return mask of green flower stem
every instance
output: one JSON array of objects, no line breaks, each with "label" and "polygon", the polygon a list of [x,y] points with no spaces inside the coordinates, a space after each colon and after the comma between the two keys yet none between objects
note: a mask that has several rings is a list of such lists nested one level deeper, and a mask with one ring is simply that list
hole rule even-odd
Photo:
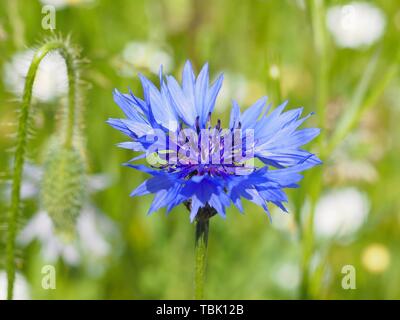
[{"label": "green flower stem", "polygon": [[[371,106],[377,101],[394,77],[398,74],[400,58],[400,49],[393,64],[391,65],[381,81],[375,81],[374,74],[377,69],[380,55],[380,50],[378,50],[367,66],[356,89],[354,96],[342,117],[340,118],[339,123],[330,140],[327,147],[323,152],[323,157],[328,157],[345,138],[358,122],[366,109]],[[370,86],[374,80],[374,87]]]},{"label": "green flower stem", "polygon": [[[328,75],[329,67],[329,62],[327,48],[327,34],[325,22],[325,7],[324,0],[309,0],[309,6],[313,37],[313,43],[317,61],[317,68],[315,76],[316,88],[317,95],[316,98],[316,106],[318,118],[318,127],[325,128],[326,117],[329,86],[329,79]],[[311,299],[310,284],[310,265],[312,256],[314,249],[314,222],[315,208],[322,186],[322,170],[316,167],[309,180],[314,182],[310,186],[311,206],[305,220],[301,225],[301,229],[300,233],[302,250],[301,265],[301,270],[300,299]],[[325,146],[326,138],[325,130],[323,129],[318,137],[319,145],[319,150],[324,150]],[[300,215],[298,215],[297,223],[301,223]]]},{"label": "green flower stem", "polygon": [[15,48],[19,49],[24,47],[25,41],[25,36],[24,23],[19,12],[20,1],[16,0],[8,0],[7,2],[6,9],[9,17],[13,17],[9,21],[11,29],[12,38],[14,43]]},{"label": "green flower stem", "polygon": [[6,249],[6,264],[8,284],[7,293],[7,298],[12,300],[15,275],[15,241],[17,230],[17,224],[21,201],[20,191],[22,180],[23,168],[25,160],[28,135],[28,127],[31,109],[31,105],[33,86],[37,71],[40,64],[44,57],[49,53],[53,51],[58,51],[65,60],[68,75],[69,91],[69,98],[67,110],[68,116],[65,139],[65,146],[71,146],[75,126],[76,108],[76,88],[78,80],[78,74],[74,51],[69,47],[68,43],[58,39],[52,39],[47,42],[38,49],[35,54],[31,63],[26,77],[21,107],[17,135],[17,141],[12,179],[11,205],[8,217],[8,229]]},{"label": "green flower stem", "polygon": [[322,189],[322,168],[315,168],[315,172],[310,179],[315,182],[310,186],[310,208],[308,213],[302,226],[301,241],[302,250],[301,267],[301,274],[302,276],[300,286],[300,299],[311,299],[312,297],[310,281],[310,266],[312,257],[314,250],[314,244],[315,240],[314,233],[314,222],[315,210],[316,204]]},{"label": "green flower stem", "polygon": [[[309,6],[313,37],[313,45],[317,60],[316,75],[316,108],[318,116],[318,126],[321,128],[325,128],[326,116],[327,110],[326,106],[328,98],[329,84],[329,79],[328,75],[329,69],[329,64],[327,44],[327,33],[325,21],[325,7],[324,0],[310,0]],[[322,130],[318,139],[320,148],[323,149],[325,138],[325,130]]]},{"label": "green flower stem", "polygon": [[207,258],[207,246],[208,242],[209,222],[209,218],[200,216],[196,222],[196,228],[195,251],[195,272],[194,276],[195,294],[195,299],[199,300],[203,299],[204,295],[204,286],[206,270]]}]

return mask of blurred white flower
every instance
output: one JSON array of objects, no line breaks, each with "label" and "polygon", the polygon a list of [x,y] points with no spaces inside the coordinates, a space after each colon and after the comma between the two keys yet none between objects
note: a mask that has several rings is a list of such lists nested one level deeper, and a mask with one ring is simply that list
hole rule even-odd
[{"label": "blurred white flower", "polygon": [[[68,83],[66,66],[64,61],[60,54],[56,52],[52,52],[44,57],[39,66],[33,87],[33,97],[41,101],[46,102],[53,100],[66,94],[68,89]],[[25,78],[34,55],[34,50],[27,50],[15,54],[9,62],[5,63],[3,77],[6,89],[12,92],[19,97],[22,97],[25,82]]]},{"label": "blurred white flower", "polygon": [[[29,286],[24,276],[19,273],[16,273],[15,277],[14,288],[13,299],[16,300],[26,300],[30,299],[30,293]],[[6,291],[7,285],[7,275],[5,271],[0,271],[0,300],[6,300],[7,290]]]},{"label": "blurred white flower", "polygon": [[55,7],[56,8],[60,9],[68,5],[68,1],[66,0],[40,0],[40,2],[44,5],[51,5]]},{"label": "blurred white flower", "polygon": [[42,248],[42,254],[45,261],[54,262],[61,256],[68,265],[77,265],[79,262],[79,254],[75,247],[72,243],[65,243],[54,234],[52,221],[45,211],[41,211],[32,218],[30,220],[18,236],[18,242],[23,245],[26,245],[36,239],[40,241]]},{"label": "blurred white flower", "polygon": [[149,42],[128,42],[122,52],[122,57],[125,63],[122,67],[120,71],[122,76],[132,76],[132,74],[140,70],[144,69],[149,70],[153,73],[157,75],[161,64],[163,67],[163,72],[170,72],[172,69],[174,64],[172,56],[165,50],[156,44]]},{"label": "blurred white flower", "polygon": [[[42,251],[43,258],[50,262],[54,262],[59,258],[63,259],[67,264],[74,266],[80,264],[85,260],[89,262],[106,257],[111,253],[110,239],[116,236],[116,227],[113,222],[104,215],[88,201],[82,209],[77,221],[77,236],[75,240],[67,242],[62,239],[54,232],[53,223],[51,219],[45,211],[40,211],[31,218],[18,236],[18,242],[23,245],[27,245],[36,239],[40,242]],[[40,183],[43,173],[43,168],[27,163],[24,168],[22,188],[22,198],[30,198],[38,196],[40,189]],[[88,194],[93,193],[103,190],[111,184],[111,180],[107,175],[99,174],[97,175],[92,175],[88,177]],[[9,185],[5,193],[8,194],[12,191]]]},{"label": "blurred white flower", "polygon": [[[32,198],[38,195],[39,191],[38,184],[41,180],[42,174],[43,174],[43,170],[39,167],[31,164],[30,163],[26,163],[24,167],[24,173],[23,171],[24,179],[25,179],[22,184],[21,187],[21,198],[23,199],[27,199]],[[11,192],[11,185],[7,190],[7,196],[9,199],[9,195]]]},{"label": "blurred white flower", "polygon": [[295,290],[299,286],[300,282],[300,270],[297,264],[291,263],[286,262],[277,266],[272,274],[274,274],[272,278],[276,285],[285,290]]},{"label": "blurred white flower", "polygon": [[[39,187],[38,184],[41,180],[42,175],[43,171],[40,167],[33,165],[29,163],[24,164],[23,178],[23,182],[21,186],[21,199],[27,199],[32,198],[38,195],[39,191]],[[5,200],[10,199],[11,193],[11,181],[6,180],[5,185],[5,190],[0,194],[0,198]]]},{"label": "blurred white flower", "polygon": [[232,100],[236,100],[243,109],[243,104],[247,96],[249,89],[249,85],[248,81],[244,75],[230,72],[224,72],[224,77],[223,84],[220,90],[220,92],[216,101],[216,105],[215,110],[220,113],[230,109],[232,105]]},{"label": "blurred white flower", "polygon": [[[21,199],[27,199],[32,198],[38,196],[40,191],[40,184],[42,179],[43,173],[43,168],[28,162],[24,164],[23,178],[23,182],[21,186]],[[102,174],[93,174],[88,177],[88,184],[87,186],[89,194],[98,192],[107,188],[112,183],[111,179],[108,175]],[[7,186],[4,194],[4,198],[9,199],[11,190],[11,185],[8,181]]]},{"label": "blurred white flower", "polygon": [[41,243],[42,253],[44,259],[51,263],[56,262],[58,258],[62,258],[67,264],[74,266],[82,263],[83,258],[88,258],[88,260],[105,258],[110,252],[111,248],[103,234],[109,235],[113,228],[111,222],[104,216],[100,215],[94,207],[87,206],[82,209],[77,221],[77,239],[71,242],[66,242],[61,239],[55,234],[52,221],[46,212],[42,211],[38,212],[28,223],[18,236],[18,242],[23,245],[27,245],[36,239]]},{"label": "blurred white flower", "polygon": [[51,5],[55,7],[57,9],[62,9],[68,6],[73,5],[83,4],[92,2],[95,0],[40,0],[40,2],[44,5]]},{"label": "blurred white flower", "polygon": [[382,10],[371,4],[363,2],[353,2],[343,6],[334,6],[328,9],[327,14],[327,26],[338,46],[350,48],[357,48],[370,45],[377,41],[382,35],[384,31],[386,23],[385,16],[382,11]]},{"label": "blurred white flower", "polygon": [[363,225],[367,217],[369,210],[369,203],[367,197],[356,188],[350,187],[331,191],[324,195],[317,203],[315,214],[315,230],[317,235],[322,237],[329,238],[331,237],[344,238],[351,236]]}]

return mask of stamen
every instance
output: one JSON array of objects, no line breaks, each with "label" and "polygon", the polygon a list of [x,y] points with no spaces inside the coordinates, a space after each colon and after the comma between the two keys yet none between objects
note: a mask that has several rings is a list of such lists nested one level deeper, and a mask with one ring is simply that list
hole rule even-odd
[{"label": "stamen", "polygon": [[222,129],[221,128],[221,121],[219,118],[217,121],[217,124],[215,128],[218,130]]},{"label": "stamen", "polygon": [[208,113],[207,122],[211,122],[211,117],[212,113],[210,112]]},{"label": "stamen", "polygon": [[200,127],[199,116],[197,116],[196,119],[195,123],[196,127],[197,135],[200,131]]}]

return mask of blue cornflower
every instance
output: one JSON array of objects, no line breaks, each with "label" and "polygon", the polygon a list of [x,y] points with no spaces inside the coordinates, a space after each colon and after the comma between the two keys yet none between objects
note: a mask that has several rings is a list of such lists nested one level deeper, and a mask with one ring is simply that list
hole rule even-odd
[{"label": "blue cornflower", "polygon": [[[302,108],[284,112],[287,101],[269,113],[270,106],[266,107],[266,97],[259,99],[242,114],[239,105],[234,101],[230,117],[229,127],[224,129],[219,119],[211,126],[211,116],[224,78],[221,74],[210,86],[209,79],[208,65],[204,65],[196,79],[191,65],[189,61],[184,66],[181,86],[173,76],[164,77],[160,68],[160,89],[144,76],[140,75],[144,96],[143,101],[132,93],[124,94],[114,90],[114,100],[126,115],[126,119],[109,119],[108,123],[129,137],[131,141],[119,143],[120,147],[140,152],[139,156],[129,161],[126,165],[152,175],[132,192],[130,196],[139,196],[151,193],[155,194],[149,213],[166,206],[168,211],[184,202],[190,209],[190,218],[192,222],[201,208],[211,208],[213,212],[225,217],[225,209],[232,203],[243,212],[241,198],[247,199],[262,207],[269,214],[267,203],[272,203],[286,211],[283,203],[288,200],[283,188],[296,188],[302,178],[300,172],[322,163],[315,155],[300,148],[319,134],[319,129],[315,128],[297,129],[309,116],[301,118]],[[147,158],[149,165],[133,164],[136,160]]]}]

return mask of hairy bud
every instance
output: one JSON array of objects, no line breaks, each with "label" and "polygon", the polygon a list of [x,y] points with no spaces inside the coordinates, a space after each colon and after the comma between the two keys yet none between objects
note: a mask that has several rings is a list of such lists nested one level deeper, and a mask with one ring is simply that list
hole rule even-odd
[{"label": "hairy bud", "polygon": [[85,194],[85,166],[81,154],[75,149],[71,147],[58,146],[56,147],[51,147],[47,155],[45,166],[45,171],[42,182],[41,197],[43,207],[47,211],[53,222],[56,233],[67,239],[71,239],[75,233],[75,227],[77,218],[84,202]]}]

